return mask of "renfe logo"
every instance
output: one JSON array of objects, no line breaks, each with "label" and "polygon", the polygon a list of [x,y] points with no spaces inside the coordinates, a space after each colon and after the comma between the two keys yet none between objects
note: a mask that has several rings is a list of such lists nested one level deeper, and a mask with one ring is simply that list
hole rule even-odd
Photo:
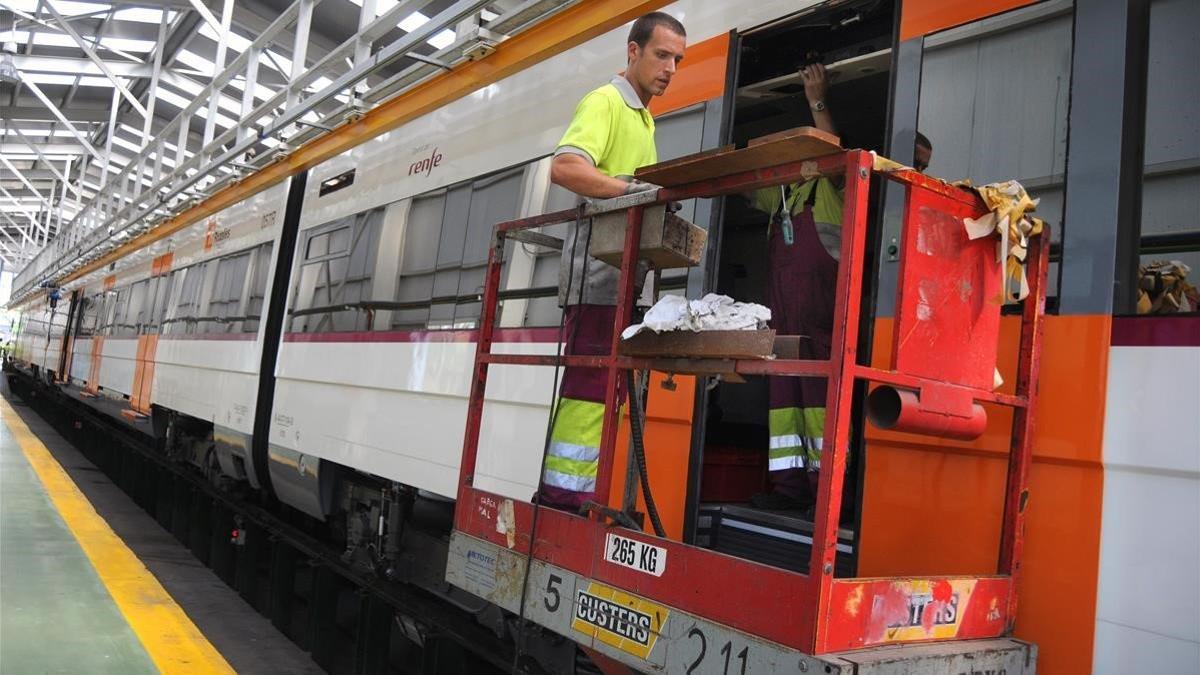
[{"label": "renfe logo", "polygon": [[408,175],[419,175],[423,174],[429,176],[434,168],[440,165],[443,157],[435,147],[429,157],[411,164]]}]

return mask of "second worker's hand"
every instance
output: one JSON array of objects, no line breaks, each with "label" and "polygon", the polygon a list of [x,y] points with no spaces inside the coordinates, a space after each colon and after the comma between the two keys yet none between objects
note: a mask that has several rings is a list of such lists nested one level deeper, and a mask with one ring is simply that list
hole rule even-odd
[{"label": "second worker's hand", "polygon": [[805,93],[813,119],[813,125],[820,130],[836,136],[837,132],[832,115],[828,107],[826,97],[829,90],[829,79],[825,66],[820,63],[812,63],[801,68],[799,72],[804,85]]},{"label": "second worker's hand", "polygon": [[804,86],[805,94],[810,106],[815,106],[819,103],[824,104],[827,96],[829,85],[828,76],[825,66],[820,63],[814,63],[802,67],[799,72]]}]

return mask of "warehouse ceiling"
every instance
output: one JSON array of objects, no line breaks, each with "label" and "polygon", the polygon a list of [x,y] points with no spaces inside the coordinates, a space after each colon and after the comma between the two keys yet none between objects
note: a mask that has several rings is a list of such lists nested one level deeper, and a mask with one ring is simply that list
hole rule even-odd
[{"label": "warehouse ceiling", "polygon": [[[423,78],[453,66],[479,44],[498,41],[570,3],[566,0],[496,0],[492,2],[437,0],[167,0],[163,2],[91,2],[59,0],[0,0],[0,258],[7,270],[21,269],[62,232],[69,232],[72,244],[92,242],[94,231],[119,225],[122,209],[133,210],[138,192],[151,190],[163,206],[149,215],[168,216],[172,207],[233,173],[254,169],[253,159],[215,161],[220,153],[259,131],[255,146],[239,157],[261,156],[281,142],[298,143],[328,130],[347,109],[370,107]],[[285,133],[263,134],[261,129],[278,119],[292,120]],[[302,64],[293,63],[297,50],[303,54]]]}]

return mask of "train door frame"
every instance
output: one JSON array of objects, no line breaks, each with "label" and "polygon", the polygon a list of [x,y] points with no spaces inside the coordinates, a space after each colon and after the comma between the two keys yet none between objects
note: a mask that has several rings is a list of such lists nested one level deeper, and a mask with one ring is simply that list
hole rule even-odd
[{"label": "train door frame", "polygon": [[[695,395],[682,542],[695,546],[699,518],[701,485],[710,393],[707,387],[697,386]],[[776,21],[741,32],[730,31],[729,57],[723,99],[720,144],[732,144],[737,105],[737,92],[744,38],[819,13],[833,10],[842,3],[830,0]],[[865,412],[863,408],[867,382],[855,382],[850,443],[853,457],[852,474],[854,501],[852,518],[854,539],[848,565],[852,577],[857,574],[862,508],[862,492],[865,473]],[[695,297],[710,292],[716,292],[723,245],[725,196],[713,200],[713,214],[709,226],[709,243],[703,267],[696,284],[689,283],[688,294]],[[881,289],[895,294],[895,281],[887,285],[882,274],[865,274],[863,280],[863,291],[859,329],[858,362],[863,365],[871,364],[877,301]],[[891,158],[895,142],[893,131],[897,91],[897,63],[900,45],[901,1],[892,2],[892,24],[887,102],[884,118],[884,153]],[[904,187],[873,175],[872,208],[877,220],[867,233],[864,270],[878,270],[883,235],[882,218],[888,190],[897,190],[902,196]],[[911,146],[907,154],[898,161],[912,163]],[[918,86],[913,95],[920,95]]]},{"label": "train door frame", "polygon": [[83,288],[72,290],[70,297],[70,306],[64,330],[64,337],[60,354],[57,378],[60,382],[69,382],[74,340],[78,331],[79,319],[82,309]]}]

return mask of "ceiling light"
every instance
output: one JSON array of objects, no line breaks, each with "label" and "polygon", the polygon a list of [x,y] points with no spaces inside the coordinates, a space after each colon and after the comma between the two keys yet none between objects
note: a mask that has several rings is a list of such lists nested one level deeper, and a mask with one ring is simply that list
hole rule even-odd
[{"label": "ceiling light", "polygon": [[448,29],[444,29],[426,41],[427,43],[440,50],[452,45],[456,38],[456,33],[453,31]]}]

